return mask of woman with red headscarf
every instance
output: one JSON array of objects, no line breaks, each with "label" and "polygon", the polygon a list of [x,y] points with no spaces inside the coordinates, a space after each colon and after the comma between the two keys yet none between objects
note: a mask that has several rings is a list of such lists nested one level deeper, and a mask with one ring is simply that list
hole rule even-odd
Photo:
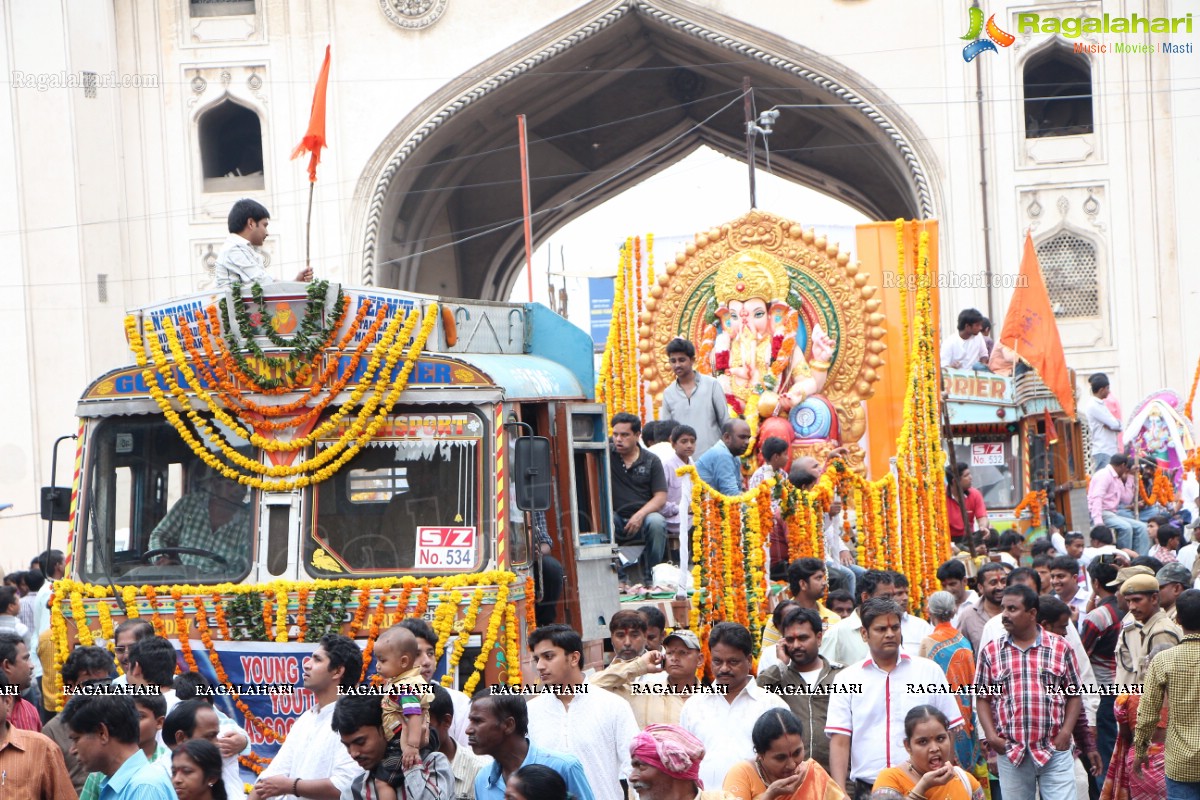
[{"label": "woman with red headscarf", "polygon": [[703,791],[703,784],[699,776],[701,762],[705,753],[704,745],[700,740],[682,727],[675,725],[652,724],[648,726],[631,741],[631,772],[629,780],[630,788],[637,792],[640,800],[731,800],[723,791]]}]

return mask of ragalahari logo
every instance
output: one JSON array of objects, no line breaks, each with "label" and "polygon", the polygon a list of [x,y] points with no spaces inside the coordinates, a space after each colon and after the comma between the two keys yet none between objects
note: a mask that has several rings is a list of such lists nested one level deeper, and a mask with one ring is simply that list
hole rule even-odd
[{"label": "ragalahari logo", "polygon": [[[1007,48],[1015,42],[1015,36],[1002,30],[996,23],[994,14],[988,18],[985,27],[984,20],[984,11],[978,6],[972,6],[969,10],[969,30],[961,39],[970,41],[963,49],[963,60],[969,63],[982,53],[986,51],[998,52],[996,45]],[[985,31],[988,38],[983,39],[979,38]]]}]

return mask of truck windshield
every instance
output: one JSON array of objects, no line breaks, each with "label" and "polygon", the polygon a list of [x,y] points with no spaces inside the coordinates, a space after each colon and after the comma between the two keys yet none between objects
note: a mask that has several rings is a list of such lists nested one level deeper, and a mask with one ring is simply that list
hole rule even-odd
[{"label": "truck windshield", "polygon": [[485,552],[481,525],[483,480],[481,450],[484,441],[485,422],[474,412],[400,413],[391,416],[368,447],[354,457],[337,474],[316,487],[303,561],[310,576],[337,577],[351,573],[366,574],[470,572],[484,562]]},{"label": "truck windshield", "polygon": [[[169,423],[159,417],[124,417],[105,420],[92,432],[89,447],[89,472],[77,527],[81,534],[78,556],[83,579],[95,583],[216,583],[241,580],[249,573],[253,554],[254,513],[248,489],[210,469],[189,449]],[[228,440],[252,456],[247,444],[225,432]]]}]

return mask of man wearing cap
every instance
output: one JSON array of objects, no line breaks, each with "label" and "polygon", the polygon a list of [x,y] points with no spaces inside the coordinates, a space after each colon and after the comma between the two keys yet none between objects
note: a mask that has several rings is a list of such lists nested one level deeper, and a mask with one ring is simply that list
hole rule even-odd
[{"label": "man wearing cap", "polygon": [[[615,662],[605,670],[591,677],[588,683],[616,693],[628,701],[640,729],[653,724],[678,724],[683,705],[693,691],[700,685],[696,675],[703,658],[701,646],[696,634],[689,630],[681,629],[673,632],[663,640],[663,651],[651,649],[632,661]],[[653,678],[652,685],[638,679],[648,675]]]},{"label": "man wearing cap", "polygon": [[1130,619],[1126,621],[1122,630],[1116,654],[1118,684],[1132,684],[1141,683],[1148,665],[1148,656],[1156,646],[1177,644],[1182,639],[1182,632],[1159,606],[1159,582],[1147,567],[1131,567],[1120,570],[1117,579],[1120,583],[1119,594],[1128,606]]},{"label": "man wearing cap", "polygon": [[631,768],[630,786],[642,800],[723,800],[727,796],[721,790],[703,791],[703,783],[700,778],[700,765],[705,753],[704,744],[697,738],[680,726],[656,724],[649,726],[635,737],[631,744]]},{"label": "man wearing cap", "polygon": [[1180,594],[1191,587],[1192,583],[1191,571],[1184,564],[1177,562],[1172,562],[1164,565],[1156,574],[1156,578],[1159,584],[1159,605],[1171,621],[1178,624],[1176,601]]}]

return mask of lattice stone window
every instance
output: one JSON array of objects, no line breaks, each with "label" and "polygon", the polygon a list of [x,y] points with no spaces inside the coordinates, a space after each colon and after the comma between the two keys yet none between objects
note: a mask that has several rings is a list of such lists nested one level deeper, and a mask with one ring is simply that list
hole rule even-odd
[{"label": "lattice stone window", "polygon": [[1100,306],[1096,251],[1095,246],[1088,240],[1068,232],[1064,231],[1035,247],[1055,315],[1060,318],[1079,318],[1099,316]]}]

